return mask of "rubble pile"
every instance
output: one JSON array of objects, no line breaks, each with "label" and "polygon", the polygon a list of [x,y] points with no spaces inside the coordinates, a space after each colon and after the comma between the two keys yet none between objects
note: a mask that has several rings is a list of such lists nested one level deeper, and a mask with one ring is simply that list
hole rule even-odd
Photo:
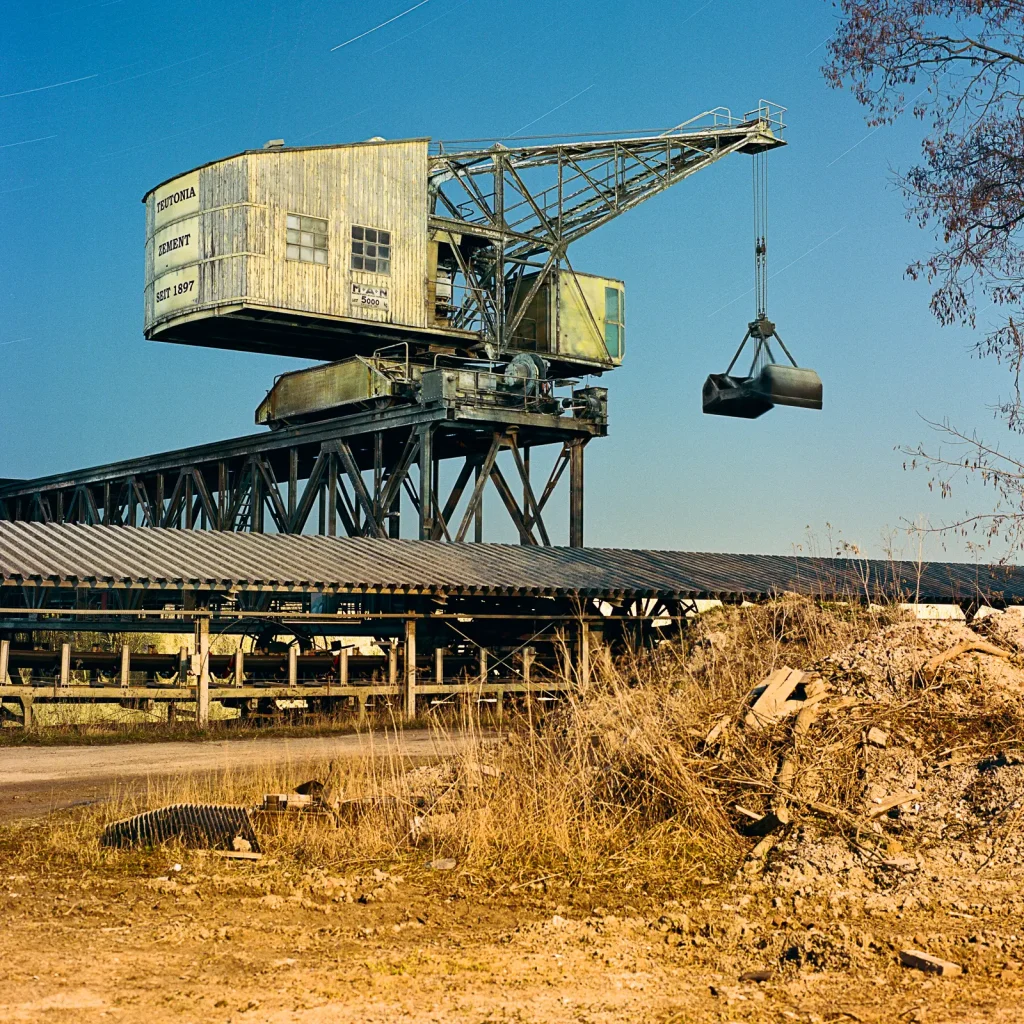
[{"label": "rubble pile", "polygon": [[[742,870],[798,898],[826,896],[840,904],[850,899],[865,911],[904,912],[938,902],[957,903],[965,875],[985,871],[990,878],[1020,862],[1024,850],[1024,615],[1008,610],[990,613],[976,623],[903,621],[890,624],[811,665],[802,673],[800,690],[781,702],[768,722],[756,722],[758,709],[777,682],[770,676],[750,693],[745,714],[715,726],[707,737],[711,745],[748,742],[752,724],[765,731],[778,766],[769,793],[735,809],[736,828],[758,838]],[[718,746],[713,756],[730,756]]]}]

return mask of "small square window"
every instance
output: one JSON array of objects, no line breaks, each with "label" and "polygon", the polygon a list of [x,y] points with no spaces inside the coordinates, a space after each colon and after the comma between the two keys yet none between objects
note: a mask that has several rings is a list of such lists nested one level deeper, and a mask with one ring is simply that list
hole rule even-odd
[{"label": "small square window", "polygon": [[328,222],[324,219],[294,214],[286,214],[286,259],[318,264],[324,266],[328,265]]},{"label": "small square window", "polygon": [[351,246],[350,265],[352,269],[385,274],[390,274],[391,248],[391,232],[364,226],[352,225],[351,230]]}]

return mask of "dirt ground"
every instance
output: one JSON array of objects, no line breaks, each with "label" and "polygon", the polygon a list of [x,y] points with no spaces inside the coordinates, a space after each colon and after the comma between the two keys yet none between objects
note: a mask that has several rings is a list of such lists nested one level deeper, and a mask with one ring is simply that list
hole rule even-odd
[{"label": "dirt ground", "polygon": [[[311,751],[295,740],[182,746],[172,757],[146,747],[0,750],[0,777],[12,797],[64,786],[90,801],[149,772],[182,771],[138,800],[9,816],[0,832],[0,1021],[290,1022],[582,1024],[700,1022],[927,1024],[1015,1022],[1024,1018],[1024,615],[1005,613],[977,625],[861,620],[855,614],[788,600],[766,608],[725,611],[696,629],[690,643],[632,676],[614,676],[542,728],[526,727],[425,766],[404,755],[443,754],[429,734],[370,762],[338,755],[366,753],[355,737],[314,738]],[[324,779],[320,816],[256,817],[262,860],[231,860],[202,850],[99,851],[99,833],[113,816],[184,799],[253,804],[311,778]],[[956,975],[939,976],[901,965],[900,953],[912,948],[960,966]],[[772,722],[752,715],[778,666],[788,689]],[[238,769],[279,754],[289,771],[249,779]],[[211,790],[194,777],[224,769]],[[92,758],[119,772],[98,778]],[[305,755],[321,761],[317,774],[306,774]]]},{"label": "dirt ground", "polygon": [[[207,855],[186,854],[180,871],[162,854],[126,861],[129,876],[115,870],[64,877],[16,874],[0,875],[0,1019],[7,1021],[145,1020],[149,1022],[416,1022],[804,1021],[983,1022],[1020,1020],[1024,924],[1012,884],[992,879],[965,907],[903,912],[894,905],[865,909],[777,896],[749,882],[674,899],[633,890],[627,882],[602,890],[576,890],[555,879],[525,885],[428,870],[422,860],[357,867],[343,877],[283,870],[272,862],[226,862]],[[959,978],[936,978],[899,966],[894,949],[939,941],[969,970]],[[766,982],[741,982],[744,971],[769,969]]]}]

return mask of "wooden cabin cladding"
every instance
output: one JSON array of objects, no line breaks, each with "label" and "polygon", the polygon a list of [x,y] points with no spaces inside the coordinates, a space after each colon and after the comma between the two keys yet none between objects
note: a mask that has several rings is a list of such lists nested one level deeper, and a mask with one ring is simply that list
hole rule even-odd
[{"label": "wooden cabin cladding", "polygon": [[[192,343],[203,344],[202,321],[209,320],[212,340],[217,319],[224,316],[304,314],[308,316],[424,329],[428,326],[427,281],[427,139],[304,148],[281,148],[251,151],[203,166],[160,185],[146,195],[146,241],[145,328],[147,337],[173,336],[178,325],[188,324]],[[364,261],[374,270],[353,268],[353,227],[365,229],[359,242],[367,247],[379,244],[372,234],[384,231],[386,259]],[[301,246],[305,258],[289,258],[289,227],[303,235],[315,234],[316,246]],[[300,227],[288,218],[307,218]]]}]

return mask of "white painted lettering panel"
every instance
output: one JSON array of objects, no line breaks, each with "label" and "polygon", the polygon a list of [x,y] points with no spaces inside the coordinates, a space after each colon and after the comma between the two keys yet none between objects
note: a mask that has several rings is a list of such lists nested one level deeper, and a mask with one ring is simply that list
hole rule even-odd
[{"label": "white painted lettering panel", "polygon": [[181,176],[159,187],[154,194],[154,227],[155,231],[172,222],[198,213],[200,208],[199,193],[199,184],[200,172],[197,170]]},{"label": "white painted lettering panel", "polygon": [[153,244],[154,276],[158,276],[171,269],[199,260],[199,228],[200,218],[196,216],[166,226],[155,233]]},{"label": "white painted lettering panel", "polygon": [[159,317],[167,313],[195,305],[199,299],[199,265],[193,265],[163,274],[154,281],[154,316]]},{"label": "white painted lettering panel", "polygon": [[383,286],[370,286],[357,283],[352,283],[351,288],[351,299],[353,311],[368,310],[390,311],[388,288]]}]

